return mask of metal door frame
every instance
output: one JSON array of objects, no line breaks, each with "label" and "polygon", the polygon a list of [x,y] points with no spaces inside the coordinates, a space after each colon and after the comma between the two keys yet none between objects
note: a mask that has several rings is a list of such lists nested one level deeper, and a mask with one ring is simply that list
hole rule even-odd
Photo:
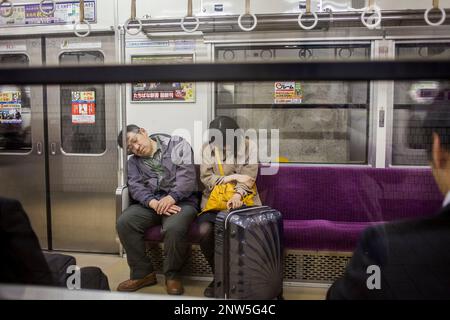
[{"label": "metal door frame", "polygon": [[[17,177],[12,180],[23,180],[15,183],[23,185],[24,191],[23,195],[14,195],[22,204],[30,220],[42,247],[47,248],[51,247],[49,235],[48,210],[46,198],[46,194],[47,188],[45,180],[46,174],[46,156],[45,121],[46,115],[43,86],[39,85],[23,86],[29,89],[30,97],[30,103],[31,149],[27,152],[6,152],[0,153],[0,157],[6,157],[6,163],[18,163],[19,171],[27,176],[21,178]],[[25,50],[14,49],[1,51],[0,54],[17,55],[25,55],[28,60],[28,66],[41,66],[44,62],[44,56],[42,50],[43,37],[35,36],[11,36],[0,39],[0,43],[4,43],[13,42],[13,45],[25,45]],[[26,193],[27,187],[31,184],[33,189]],[[28,174],[27,170],[31,170]]]},{"label": "metal door frame", "polygon": [[[119,166],[116,141],[118,120],[117,119],[119,101],[117,101],[117,85],[104,85],[104,118],[105,150],[100,153],[73,153],[64,151],[62,147],[61,100],[61,85],[53,85],[48,87],[49,113],[49,132],[49,143],[56,143],[56,155],[49,155],[49,162],[57,171],[50,172],[50,182],[49,186],[51,195],[52,216],[54,240],[54,248],[58,250],[92,252],[115,253],[120,252],[117,244],[115,228],[116,214],[114,190],[116,189]],[[116,41],[114,33],[97,33],[85,39],[58,34],[47,37],[47,45],[46,49],[47,61],[51,65],[59,65],[61,55],[68,52],[100,52],[103,56],[103,64],[109,64],[116,61]],[[101,166],[108,172],[106,176],[99,174],[100,178],[94,178],[95,182],[90,192],[94,198],[96,194],[102,197],[97,199],[92,198],[82,195],[89,192],[82,186],[87,181],[70,184],[70,178],[63,176],[64,165],[71,170],[83,169],[90,170],[96,166]],[[78,205],[70,202],[77,201],[78,196],[87,201],[95,201],[89,212],[82,212],[86,217],[76,217],[72,214]],[[60,47],[59,42],[68,39],[76,44],[72,49]],[[99,189],[95,186],[102,183],[106,184],[104,188],[112,187],[110,193],[103,189]],[[63,229],[65,224],[73,220],[76,227]],[[96,232],[92,229],[96,225],[105,229]],[[88,44],[100,42],[99,48]],[[76,219],[82,219],[85,223],[77,224]],[[98,219],[107,222],[99,224]],[[96,96],[97,105],[100,97]],[[82,44],[77,43],[87,43],[85,48]],[[107,206],[102,205],[106,200]],[[98,113],[96,105],[96,118]],[[87,177],[81,177],[82,181]],[[67,197],[60,197],[67,194]]]}]

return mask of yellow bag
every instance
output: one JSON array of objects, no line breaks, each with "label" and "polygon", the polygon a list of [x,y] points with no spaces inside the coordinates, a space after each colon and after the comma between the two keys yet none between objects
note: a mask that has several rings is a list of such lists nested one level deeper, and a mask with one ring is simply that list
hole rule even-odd
[{"label": "yellow bag", "polygon": [[[216,185],[211,192],[204,209],[202,210],[200,214],[210,210],[219,211],[227,210],[227,203],[235,193],[235,183],[229,183],[225,184]],[[243,204],[247,206],[254,206],[254,199],[253,199],[256,194],[256,185],[254,185],[252,193],[245,196],[242,200]],[[216,159],[220,174],[224,177],[224,173],[218,149],[216,147],[215,151]]]}]

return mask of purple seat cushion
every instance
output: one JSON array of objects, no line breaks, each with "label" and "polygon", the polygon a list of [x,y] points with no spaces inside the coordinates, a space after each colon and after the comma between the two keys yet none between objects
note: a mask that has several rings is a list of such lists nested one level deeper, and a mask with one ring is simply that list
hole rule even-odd
[{"label": "purple seat cushion", "polygon": [[[284,248],[310,250],[322,250],[349,251],[353,250],[360,234],[365,228],[374,223],[364,222],[337,222],[326,220],[283,220],[284,230]],[[155,226],[146,230],[145,237],[146,241],[162,242],[161,226]],[[199,243],[199,238],[198,227],[197,223],[193,223],[190,228],[189,232],[188,241],[192,243]]]},{"label": "purple seat cushion", "polygon": [[338,222],[318,219],[316,220],[284,220],[284,244],[285,248],[295,249],[312,250],[349,251],[353,251],[356,245],[358,239],[362,231],[367,227],[377,223],[363,222]]}]

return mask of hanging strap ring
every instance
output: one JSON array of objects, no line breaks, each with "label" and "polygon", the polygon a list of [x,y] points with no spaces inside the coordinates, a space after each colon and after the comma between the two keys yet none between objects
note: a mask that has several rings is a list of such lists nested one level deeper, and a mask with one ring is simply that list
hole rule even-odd
[{"label": "hanging strap ring", "polygon": [[[79,18],[79,22],[74,24],[74,32],[77,37],[87,37],[91,32],[91,26],[89,22],[85,19],[85,11],[84,0],[79,0],[79,11],[80,9]],[[78,32],[77,27],[79,25],[81,26],[83,23],[87,25],[88,28],[86,33],[82,33]]]},{"label": "hanging strap ring", "polygon": [[[138,18],[136,18],[136,0],[132,0],[131,3],[130,18],[125,21],[124,28],[125,30],[128,34],[133,36],[139,34],[142,30],[143,25],[141,20]],[[130,28],[130,24],[133,22],[137,22],[138,27],[137,28],[135,32],[132,32]]]},{"label": "hanging strap ring", "polygon": [[303,48],[298,51],[298,57],[303,60],[313,59],[312,58],[313,54],[311,50],[312,49],[305,49]]},{"label": "hanging strap ring", "polygon": [[2,0],[0,4],[1,9],[3,9],[3,4],[7,4],[8,6],[4,8],[8,8],[4,11],[5,10],[0,10],[0,16],[4,17],[5,18],[9,17],[13,14],[14,10],[14,8],[13,3],[9,0]]},{"label": "hanging strap ring", "polygon": [[[338,51],[338,56],[343,59],[347,59],[352,57],[353,53],[353,49],[351,48],[340,48]],[[344,55],[343,52],[347,52],[348,53]]]},{"label": "hanging strap ring", "polygon": [[[438,26],[445,22],[446,17],[446,13],[444,9],[438,7],[436,8],[431,8],[427,9],[424,14],[424,18],[427,24],[431,26]],[[429,19],[429,13],[434,9],[438,9],[441,13],[441,18],[439,21],[435,22],[431,22]]]},{"label": "hanging strap ring", "polygon": [[[192,33],[198,30],[199,26],[200,26],[200,22],[198,17],[190,16],[186,16],[181,19],[180,25],[183,30],[188,33]],[[187,28],[185,25],[186,19],[194,19],[195,21],[195,26],[191,29]]]},{"label": "hanging strap ring", "polygon": [[[241,14],[238,19],[238,24],[241,29],[241,30],[246,31],[251,31],[255,29],[257,25],[257,18],[255,14],[247,13],[243,14]],[[248,28],[243,26],[242,23],[242,18],[246,16],[250,16],[253,18],[253,22],[252,26],[248,27]]]},{"label": "hanging strap ring", "polygon": [[[125,22],[124,27],[125,31],[130,35],[135,35],[139,34],[142,30],[143,26],[142,21],[138,18],[130,18]],[[137,22],[138,27],[137,27],[136,31],[132,32],[131,31],[130,24],[133,22]]]},{"label": "hanging strap ring", "polygon": [[302,18],[305,14],[302,12],[301,12],[298,17],[298,23],[301,28],[306,30],[310,30],[315,28],[318,22],[318,15],[314,12],[310,12],[310,14],[312,14],[314,18],[314,21],[312,25],[308,26],[304,25],[301,20],[302,20]]},{"label": "hanging strap ring", "polygon": [[[82,20],[84,21],[79,21],[79,22],[74,24],[74,32],[77,37],[86,37],[90,35],[91,31],[91,24],[86,20]],[[82,24],[86,24],[88,28],[86,32],[85,33],[81,33],[77,30],[77,26],[81,26]]]},{"label": "hanging strap ring", "polygon": [[[42,0],[39,4],[39,9],[41,13],[47,16],[53,14],[55,12],[56,8],[56,2],[53,0],[47,1],[49,0]],[[52,8],[49,10],[48,11],[44,10],[43,5],[47,2],[51,2],[48,4],[52,4]]]},{"label": "hanging strap ring", "polygon": [[[382,19],[381,9],[378,6],[374,5],[375,6],[370,6],[365,8],[361,15],[361,23],[369,29],[374,29],[378,27],[381,23]],[[365,14],[372,12],[377,16],[376,19],[375,23],[371,24],[368,23],[365,16],[367,15]]]}]

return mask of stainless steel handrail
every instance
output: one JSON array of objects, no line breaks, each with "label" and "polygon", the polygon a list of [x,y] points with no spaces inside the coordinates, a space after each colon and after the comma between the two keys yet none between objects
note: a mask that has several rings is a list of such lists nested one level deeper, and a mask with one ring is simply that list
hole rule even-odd
[{"label": "stainless steel handrail", "polygon": [[[298,30],[298,14],[292,14],[262,14],[258,15],[258,31],[268,27],[272,30],[283,30],[287,29]],[[424,10],[382,10],[383,26],[397,25],[402,26],[408,21],[417,21],[417,25],[427,25],[424,19]],[[361,23],[361,11],[353,11],[351,12],[325,12],[317,13],[319,24],[343,24],[339,27],[355,27],[355,23],[359,23],[358,27],[364,27]],[[236,21],[239,15],[230,15],[228,16],[216,16],[198,17],[200,24],[198,31],[218,31],[218,27],[226,31],[240,31],[241,29],[237,26]],[[151,33],[164,32],[175,32],[180,30],[180,19],[144,19],[142,23],[143,28],[151,28]],[[312,16],[304,16],[301,21],[312,23],[316,19]],[[440,18],[441,14],[437,11],[430,14],[430,18]],[[197,23],[195,22],[188,22],[187,25]]]}]

